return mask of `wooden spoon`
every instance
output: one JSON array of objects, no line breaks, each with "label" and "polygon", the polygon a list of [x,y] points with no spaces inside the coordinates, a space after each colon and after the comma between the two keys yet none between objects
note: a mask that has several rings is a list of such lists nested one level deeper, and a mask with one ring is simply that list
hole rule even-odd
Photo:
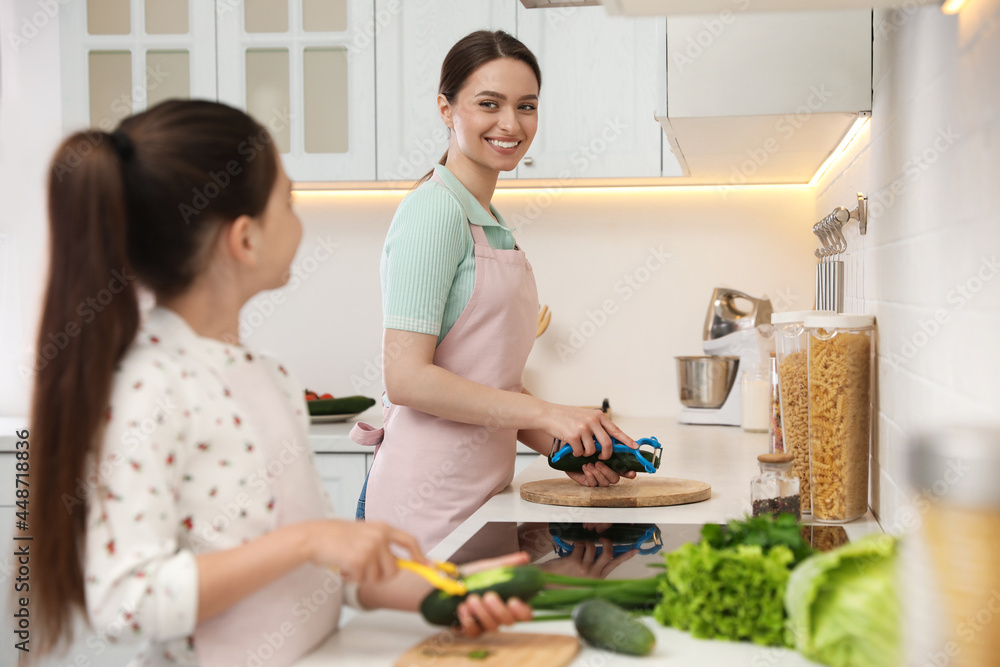
[{"label": "wooden spoon", "polygon": [[539,313],[536,338],[542,335],[549,325],[551,318],[551,313],[547,305],[543,305]]}]

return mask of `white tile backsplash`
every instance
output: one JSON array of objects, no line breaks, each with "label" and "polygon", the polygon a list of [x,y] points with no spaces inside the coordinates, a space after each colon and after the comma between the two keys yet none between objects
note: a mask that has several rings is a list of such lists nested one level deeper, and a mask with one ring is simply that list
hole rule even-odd
[{"label": "white tile backsplash", "polygon": [[1000,357],[995,335],[1000,328],[1000,280],[994,279],[993,257],[1000,259],[1000,81],[995,64],[1000,61],[1000,0],[978,0],[969,3],[958,16],[944,16],[935,6],[876,12],[873,69],[873,115],[868,128],[815,187],[817,220],[838,205],[848,206],[857,190],[868,192],[871,210],[868,236],[849,240],[857,265],[849,269],[846,304],[877,315],[880,401],[874,462],[877,473],[872,504],[888,524],[905,504],[907,442],[916,430],[937,425],[1000,420],[1000,392],[996,388]]}]

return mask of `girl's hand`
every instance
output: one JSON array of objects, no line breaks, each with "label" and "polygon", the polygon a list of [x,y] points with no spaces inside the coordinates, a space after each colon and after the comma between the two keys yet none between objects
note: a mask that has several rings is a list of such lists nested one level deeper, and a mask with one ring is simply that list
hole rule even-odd
[{"label": "girl's hand", "polygon": [[404,548],[415,561],[426,562],[415,537],[381,522],[369,521],[361,522],[330,519],[296,524],[305,534],[310,561],[321,567],[336,567],[344,579],[361,584],[385,580],[397,574],[396,556],[390,548],[391,544]]},{"label": "girl's hand", "polygon": [[620,429],[601,411],[567,406],[550,404],[551,408],[548,412],[544,429],[548,434],[570,445],[575,456],[589,456],[598,451],[595,439],[601,444],[600,460],[607,460],[612,454],[612,437],[633,449],[637,448],[638,444]]},{"label": "girl's hand", "polygon": [[[457,612],[463,635],[475,637],[485,631],[494,631],[502,625],[510,625],[519,621],[529,621],[532,617],[532,611],[529,605],[517,598],[510,598],[506,603],[495,593],[491,591],[482,596],[470,595],[459,605]],[[476,561],[462,566],[463,571],[469,573],[510,565],[520,565],[529,563],[529,555],[523,551],[501,557]]]}]

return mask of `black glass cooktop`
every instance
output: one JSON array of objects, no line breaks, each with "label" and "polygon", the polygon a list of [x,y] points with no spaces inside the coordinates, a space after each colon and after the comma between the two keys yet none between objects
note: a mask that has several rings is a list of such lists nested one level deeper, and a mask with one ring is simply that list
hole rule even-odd
[{"label": "black glass cooktop", "polygon": [[[656,574],[649,566],[663,566],[663,556],[687,542],[700,541],[701,524],[632,524],[488,522],[463,545],[450,556],[449,561],[460,563],[498,556],[522,550],[530,554],[531,562],[562,574],[573,576],[614,579],[644,578]],[[805,539],[816,549],[826,551],[846,543],[849,539],[841,526],[807,525],[802,528]]]}]

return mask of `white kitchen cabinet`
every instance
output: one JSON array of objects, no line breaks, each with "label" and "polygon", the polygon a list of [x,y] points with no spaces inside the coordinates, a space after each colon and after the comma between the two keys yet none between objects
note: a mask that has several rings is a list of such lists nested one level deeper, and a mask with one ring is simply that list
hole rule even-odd
[{"label": "white kitchen cabinet", "polygon": [[526,9],[518,3],[518,37],[537,55],[542,72],[538,134],[518,169],[518,178],[561,178],[660,177],[662,133],[654,117],[665,107],[666,85],[666,23],[664,18],[635,19],[608,15],[603,7],[573,7]]},{"label": "white kitchen cabinet", "polygon": [[371,0],[256,0],[252,2],[218,0],[218,100],[246,110],[269,129],[282,154],[284,165],[292,181],[362,181],[375,179],[375,57],[374,38],[377,28]]},{"label": "white kitchen cabinet", "polygon": [[[478,29],[503,30],[513,34],[517,31],[515,2],[508,0],[405,0],[376,0],[376,17],[381,28],[376,37],[376,72],[378,147],[378,180],[416,181],[437,163],[448,147],[448,129],[440,119],[437,103],[441,66],[448,51],[459,39]],[[515,174],[501,174],[509,178]]]},{"label": "white kitchen cabinet", "polygon": [[538,455],[537,453],[523,454],[519,453],[516,457],[515,462],[515,469],[514,473],[515,477],[522,472],[535,461]]},{"label": "white kitchen cabinet", "polygon": [[16,455],[14,451],[0,453],[0,492],[0,508],[11,507],[15,504],[15,489]]},{"label": "white kitchen cabinet", "polygon": [[912,8],[920,5],[941,4],[941,0],[752,0],[670,0],[601,0],[609,13],[633,16],[670,16],[686,14],[717,15],[726,11],[741,10],[751,12],[802,11],[841,9],[900,8]]},{"label": "white kitchen cabinet", "polygon": [[193,0],[88,0],[84,2],[58,2],[62,77],[63,127],[67,133],[87,127],[98,127],[109,132],[123,118],[171,97],[216,99],[216,77],[215,8],[213,3]]},{"label": "white kitchen cabinet", "polygon": [[372,456],[361,453],[318,453],[314,455],[318,471],[338,517],[352,520],[356,514],[357,503],[364,484],[367,471],[366,458]]},{"label": "white kitchen cabinet", "polygon": [[245,110],[269,130],[282,155],[284,165],[292,181],[358,181],[375,179],[374,0],[196,0],[89,0],[60,4],[63,122],[67,132],[90,126],[111,130],[123,118],[171,97],[217,100]]}]

